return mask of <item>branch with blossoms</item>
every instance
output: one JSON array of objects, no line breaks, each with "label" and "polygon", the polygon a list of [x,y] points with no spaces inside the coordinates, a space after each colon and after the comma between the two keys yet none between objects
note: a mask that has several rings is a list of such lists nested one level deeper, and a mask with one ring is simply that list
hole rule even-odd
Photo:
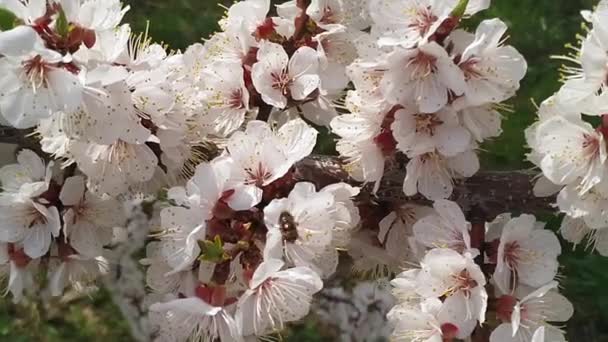
[{"label": "branch with blossoms", "polygon": [[[113,290],[139,339],[164,341],[241,341],[277,335],[290,323],[304,319],[327,280],[336,276],[341,260],[350,259],[352,271],[347,277],[391,278],[395,305],[386,315],[395,341],[563,341],[564,334],[554,323],[566,322],[572,315],[572,305],[558,292],[557,273],[561,247],[555,234],[527,213],[514,218],[510,213],[551,211],[556,191],[558,209],[568,215],[560,233],[577,244],[587,235],[589,245],[604,253],[605,201],[603,195],[606,127],[593,128],[578,114],[603,114],[604,87],[606,59],[602,21],[608,7],[603,0],[595,12],[585,12],[585,18],[594,25],[576,57],[583,67],[564,69],[572,74],[560,92],[540,106],[540,121],[527,131],[531,159],[544,173],[538,178],[528,172],[481,172],[477,152],[482,142],[500,135],[504,103],[515,95],[528,68],[522,55],[506,43],[507,25],[498,19],[483,20],[473,33],[461,28],[461,22],[490,7],[490,0],[291,0],[272,7],[270,0],[248,0],[234,3],[220,22],[221,31],[183,51],[168,51],[145,35],[136,35],[121,20],[128,9],[117,0],[34,0],[0,2],[0,9],[12,22],[0,35],[0,114],[15,131],[4,130],[22,146],[15,164],[0,168],[0,266],[15,301],[42,293],[60,297],[66,288],[84,289],[112,269],[107,285]],[[336,135],[339,159],[312,155],[322,125]],[[145,244],[145,276],[129,257]],[[146,217],[131,218],[133,204],[144,204]],[[323,291],[322,299],[340,298]],[[343,302],[354,307],[367,302]],[[139,318],[147,309],[149,321]]]}]

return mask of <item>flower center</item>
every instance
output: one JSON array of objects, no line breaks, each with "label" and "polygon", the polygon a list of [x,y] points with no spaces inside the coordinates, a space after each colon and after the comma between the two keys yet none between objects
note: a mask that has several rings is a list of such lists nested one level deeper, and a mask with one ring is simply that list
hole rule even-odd
[{"label": "flower center", "polygon": [[420,34],[422,36],[426,35],[429,31],[432,26],[438,19],[438,17],[434,15],[431,11],[430,6],[425,8],[417,8],[415,18],[409,27],[416,29]]},{"label": "flower center", "polygon": [[600,142],[597,136],[585,133],[583,136],[584,137],[583,146],[584,155],[590,160],[595,160],[593,159],[599,158],[600,152]]},{"label": "flower center", "polygon": [[436,114],[415,114],[414,116],[416,124],[416,132],[429,135],[434,136],[437,127],[444,123],[438,118]]},{"label": "flower center", "polygon": [[477,280],[473,279],[469,272],[465,269],[459,273],[452,276],[455,284],[451,291],[448,291],[452,294],[457,292],[462,291],[468,296],[473,288],[478,286]]},{"label": "flower center", "polygon": [[133,157],[133,152],[130,147],[129,144],[121,140],[119,140],[112,145],[111,146],[108,155],[108,162],[114,164],[120,164],[124,161],[128,159]]},{"label": "flower center", "polygon": [[286,70],[283,70],[279,73],[273,72],[271,73],[272,81],[272,88],[281,91],[282,95],[284,96],[288,96],[290,92],[289,87],[292,82],[292,80]]},{"label": "flower center", "polygon": [[248,184],[254,184],[258,187],[262,187],[266,181],[272,177],[272,173],[266,169],[264,165],[260,161],[256,167],[248,167],[244,169],[248,177]]},{"label": "flower center", "polygon": [[473,57],[464,62],[459,65],[460,68],[463,72],[465,76],[466,80],[477,79],[481,79],[483,76],[479,71],[477,67],[478,59]]},{"label": "flower center", "polygon": [[228,106],[233,109],[242,109],[244,108],[243,97],[243,93],[242,89],[235,89],[231,94],[228,102]]},{"label": "flower center", "polygon": [[520,260],[522,249],[517,241],[513,241],[505,244],[504,255],[504,260],[507,265],[512,269],[516,268]]},{"label": "flower center", "polygon": [[413,69],[411,72],[411,78],[420,80],[426,78],[437,70],[436,64],[437,58],[434,56],[420,52],[416,56],[409,60],[406,67],[412,67]]},{"label": "flower center", "polygon": [[45,62],[40,55],[38,55],[27,61],[23,62],[24,73],[31,84],[33,89],[39,89],[37,88],[47,87],[48,83],[48,79],[47,76],[51,65]]}]

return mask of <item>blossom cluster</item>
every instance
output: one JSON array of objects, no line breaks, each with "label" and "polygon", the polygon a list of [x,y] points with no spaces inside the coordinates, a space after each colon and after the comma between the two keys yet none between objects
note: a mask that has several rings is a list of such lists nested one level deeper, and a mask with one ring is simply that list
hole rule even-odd
[{"label": "blossom cluster", "polygon": [[404,154],[409,159],[403,190],[408,197],[419,193],[432,200],[448,198],[452,194],[454,179],[470,177],[479,170],[479,161],[475,151],[480,143],[501,133],[501,103],[514,95],[528,68],[524,59],[513,47],[504,44],[507,25],[498,19],[483,20],[474,34],[458,28],[462,18],[471,16],[489,6],[490,0],[452,1],[434,1],[370,0],[371,33],[364,38],[366,50],[345,70],[355,87],[345,95],[344,106],[349,113],[332,119],[331,128],[340,138],[336,148],[349,163],[352,176],[359,181],[380,183],[386,164],[394,159],[396,153]]},{"label": "blossom cluster", "polygon": [[[571,304],[556,291],[557,257],[562,250],[556,237],[529,215],[512,218],[505,214],[482,228],[486,240],[472,244],[473,229],[456,203],[445,200],[452,194],[454,179],[473,176],[480,169],[476,150],[484,140],[500,135],[502,103],[515,94],[528,66],[516,49],[504,44],[507,25],[498,19],[482,21],[473,34],[459,27],[461,20],[489,7],[490,0],[290,0],[272,8],[270,0],[244,0],[231,5],[220,23],[221,31],[183,51],[171,51],[120,22],[128,9],[118,0],[0,0],[1,14],[13,16],[13,27],[0,33],[0,122],[25,131],[35,147],[19,152],[16,164],[0,168],[0,273],[8,275],[8,289],[17,300],[43,286],[55,297],[67,288],[84,289],[108,269],[112,246],[124,240],[125,210],[132,202],[153,201],[145,259],[150,319],[159,341],[245,341],[278,333],[290,322],[305,318],[324,281],[336,273],[341,250],[348,250],[357,272],[387,275],[403,271],[392,283],[398,303],[389,315],[396,341],[467,339],[480,323],[495,328],[491,341],[563,340],[562,331],[546,322],[565,322],[572,314]],[[606,149],[602,130],[594,130],[575,115],[552,115],[562,106],[551,100],[544,105],[547,120],[528,131],[534,153],[548,180],[561,186],[560,208],[570,210],[573,228],[561,232],[580,239],[582,221],[599,232],[604,213],[601,198]],[[380,207],[373,199],[361,204],[360,188],[344,183],[316,184],[303,180],[295,165],[312,154],[322,125],[338,136],[337,149],[353,179],[379,187],[385,170],[400,152],[408,158],[403,191],[409,197],[418,193],[435,202],[434,208],[405,203],[386,216],[367,215],[368,206]],[[604,74],[575,77],[571,81],[600,82],[583,102],[601,105]],[[362,286],[360,306],[368,305],[369,287]],[[491,313],[503,324],[492,326],[485,317]],[[605,6],[587,18],[598,23]],[[386,305],[392,302],[387,296],[377,296]],[[573,141],[580,142],[580,149],[572,150]]]},{"label": "blossom cluster", "polygon": [[34,280],[38,277],[42,267],[47,267],[46,291],[53,296],[61,296],[66,287],[72,286],[78,290],[86,289],[98,276],[107,272],[109,263],[104,256],[103,248],[111,244],[114,239],[114,227],[125,225],[122,205],[116,200],[106,195],[99,196],[86,189],[84,176],[73,176],[61,179],[66,174],[60,175],[54,173],[53,162],[47,164],[31,150],[22,150],[18,155],[18,164],[8,165],[0,168],[0,181],[2,185],[0,196],[0,214],[2,218],[2,228],[0,232],[0,272],[9,278],[7,290],[11,292],[15,301],[20,301],[26,291],[34,292],[38,285]]},{"label": "blossom cluster", "polygon": [[564,67],[564,83],[560,90],[541,104],[538,115],[539,120],[526,130],[527,141],[532,150],[527,158],[542,170],[534,189],[536,195],[542,197],[557,194],[557,205],[560,211],[566,215],[562,223],[561,234],[567,240],[575,244],[586,243],[587,247],[604,255],[608,255],[608,173],[606,136],[607,132],[606,101],[608,94],[604,91],[608,74],[608,55],[605,50],[608,45],[607,27],[604,19],[608,16],[608,2],[601,1],[594,12],[584,11],[583,16],[589,26],[587,36],[581,39],[581,48],[575,48],[575,54],[564,58],[569,62],[577,65]]},{"label": "blossom cluster", "polygon": [[338,264],[338,248],[346,248],[350,234],[359,222],[358,211],[351,200],[360,190],[344,183],[332,184],[318,191],[313,183],[297,182],[292,171],[293,164],[310,153],[316,142],[316,131],[297,118],[273,131],[267,123],[255,120],[248,123],[245,131],[236,133],[228,140],[225,152],[210,162],[200,164],[185,187],[174,187],[167,192],[171,205],[161,210],[161,228],[156,241],[148,245],[145,263],[150,265],[147,272],[147,283],[163,303],[151,305],[150,310],[158,316],[161,337],[167,340],[185,340],[192,336],[212,340],[219,337],[223,341],[240,341],[245,336],[262,336],[282,329],[285,323],[303,318],[309,311],[312,295],[322,289],[322,279],[332,276]]},{"label": "blossom cluster", "polygon": [[485,234],[485,241],[479,247],[483,247],[485,251],[482,256],[479,249],[472,245],[472,235],[480,233],[474,231],[456,203],[438,199],[431,210],[410,227],[396,227],[401,230],[409,229],[407,236],[411,246],[418,249],[420,257],[408,261],[419,263],[420,267],[408,269],[397,276],[392,282],[394,295],[399,303],[388,313],[389,321],[395,326],[392,336],[395,341],[447,341],[468,339],[478,324],[494,329],[488,339],[492,342],[528,341],[565,341],[563,331],[548,322],[565,322],[573,315],[573,305],[557,291],[558,282],[554,281],[558,268],[557,256],[562,252],[559,242],[554,233],[547,229],[531,215],[524,215],[514,218],[509,214],[504,214],[480,227]]}]

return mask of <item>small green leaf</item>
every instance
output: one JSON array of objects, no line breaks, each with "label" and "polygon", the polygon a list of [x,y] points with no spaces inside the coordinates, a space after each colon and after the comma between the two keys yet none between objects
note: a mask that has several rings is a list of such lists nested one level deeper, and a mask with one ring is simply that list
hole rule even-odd
[{"label": "small green leaf", "polygon": [[69,24],[66,16],[64,11],[60,7],[59,11],[59,15],[56,22],[56,30],[59,35],[64,38],[67,38],[68,35],[70,30]]},{"label": "small green leaf", "polygon": [[220,263],[230,259],[230,257],[224,250],[223,246],[223,242],[220,236],[216,235],[213,241],[209,240],[199,241],[199,245],[201,249],[202,253],[199,259],[205,261],[217,263]]},{"label": "small green leaf", "polygon": [[6,9],[2,8],[0,8],[0,31],[4,31],[13,29],[16,25],[18,18],[11,12]]},{"label": "small green leaf", "polygon": [[456,7],[454,9],[451,14],[452,17],[462,18],[464,15],[469,2],[469,0],[460,0]]}]

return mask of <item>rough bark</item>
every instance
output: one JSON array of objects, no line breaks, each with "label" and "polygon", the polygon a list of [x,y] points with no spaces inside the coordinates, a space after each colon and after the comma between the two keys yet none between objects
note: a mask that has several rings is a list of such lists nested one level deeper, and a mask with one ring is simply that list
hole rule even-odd
[{"label": "rough bark", "polygon": [[[538,198],[532,192],[536,172],[529,170],[520,170],[518,171],[483,171],[468,179],[457,181],[454,187],[454,192],[451,199],[459,203],[465,212],[475,211],[483,214],[485,220],[491,220],[499,214],[506,212],[519,213],[534,213],[554,211],[552,204],[556,202],[554,197]],[[311,156],[296,165],[296,174],[300,180],[311,181],[320,186],[324,186],[336,182],[358,183],[350,178],[339,158],[323,156]],[[402,186],[405,175],[405,167],[396,166],[392,169],[387,171],[377,193],[373,194],[371,186],[365,186],[362,196],[369,196],[380,202],[400,203],[405,202],[415,202],[423,204],[430,204],[429,201],[420,196],[408,197],[403,194]]]}]

